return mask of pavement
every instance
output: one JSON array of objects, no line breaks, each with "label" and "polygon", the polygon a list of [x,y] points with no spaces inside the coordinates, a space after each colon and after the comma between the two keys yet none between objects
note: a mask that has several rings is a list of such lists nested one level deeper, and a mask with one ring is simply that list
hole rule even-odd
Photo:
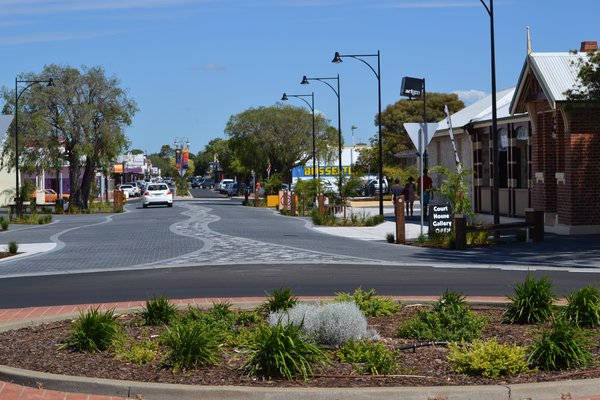
[{"label": "pavement", "polygon": [[[455,387],[336,388],[277,388],[215,387],[157,384],[64,376],[23,370],[0,366],[0,400],[71,400],[180,399],[184,400],[204,398],[211,399],[332,399],[380,399],[399,398],[409,400],[455,400],[480,399],[484,397],[488,400],[600,400],[600,379],[578,380],[532,384]],[[75,317],[80,311],[99,306],[101,310],[113,308],[120,312],[130,312],[139,309],[145,302],[133,302],[21,308],[17,309],[0,309],[0,330],[13,329],[49,321]],[[312,227],[320,232],[362,240],[383,240],[388,233],[395,233],[395,223],[390,220],[373,227]],[[228,301],[242,308],[254,307],[265,298],[194,298],[173,301],[181,306],[193,305],[209,307],[215,302]],[[405,226],[407,239],[415,239],[428,230],[425,226],[421,227],[420,218],[409,218]],[[19,247],[20,257],[51,250],[54,245],[49,243],[24,244]],[[354,205],[353,213],[378,214],[378,207],[368,204]],[[469,301],[484,303],[503,303],[507,298],[493,297],[470,297]],[[396,299],[406,302],[420,302],[431,301],[435,298],[426,296],[412,297],[403,296]],[[300,300],[311,301],[317,298],[304,297]],[[415,213],[419,209],[417,203]],[[391,207],[385,206],[389,212]]]}]

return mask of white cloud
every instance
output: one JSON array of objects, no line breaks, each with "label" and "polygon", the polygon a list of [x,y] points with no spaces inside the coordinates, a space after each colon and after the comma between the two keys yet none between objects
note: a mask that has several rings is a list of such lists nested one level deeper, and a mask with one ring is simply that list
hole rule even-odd
[{"label": "white cloud", "polygon": [[456,90],[452,92],[458,95],[459,99],[463,101],[465,104],[467,106],[474,103],[479,100],[489,95],[487,93],[479,90],[475,90],[471,89],[472,90]]}]

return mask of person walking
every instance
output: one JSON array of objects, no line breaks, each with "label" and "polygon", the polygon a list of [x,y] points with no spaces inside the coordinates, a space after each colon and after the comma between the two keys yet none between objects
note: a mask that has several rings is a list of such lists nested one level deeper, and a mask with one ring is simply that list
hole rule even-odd
[{"label": "person walking", "polygon": [[415,199],[415,192],[416,188],[414,182],[414,177],[409,177],[407,182],[403,190],[406,207],[406,216],[413,216],[413,206]]},{"label": "person walking", "polygon": [[421,200],[421,204],[423,216],[426,221],[428,218],[428,205],[430,201],[432,190],[432,179],[428,175],[428,170],[424,168],[423,172],[423,176],[418,178],[417,183],[417,189],[420,194],[421,192],[421,185],[423,185],[423,198],[419,200]]},{"label": "person walking", "polygon": [[390,190],[392,194],[392,201],[394,208],[394,212],[396,215],[396,205],[403,193],[403,188],[400,184],[400,179],[396,178]]}]

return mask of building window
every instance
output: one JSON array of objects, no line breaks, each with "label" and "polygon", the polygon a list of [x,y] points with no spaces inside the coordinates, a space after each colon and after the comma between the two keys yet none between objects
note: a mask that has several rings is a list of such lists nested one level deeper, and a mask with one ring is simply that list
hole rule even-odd
[{"label": "building window", "polygon": [[517,188],[528,188],[528,156],[529,130],[527,126],[519,126],[516,131],[516,145],[514,149],[515,150],[514,159],[516,163],[516,168]]},{"label": "building window", "polygon": [[481,156],[482,174],[481,187],[490,187],[490,172],[491,152],[489,136],[489,130],[485,129],[482,133],[481,138]]}]

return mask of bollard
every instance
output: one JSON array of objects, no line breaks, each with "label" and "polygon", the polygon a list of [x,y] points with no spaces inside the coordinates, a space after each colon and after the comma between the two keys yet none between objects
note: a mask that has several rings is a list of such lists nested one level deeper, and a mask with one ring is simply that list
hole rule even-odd
[{"label": "bollard", "polygon": [[396,223],[396,237],[395,244],[405,244],[406,239],[405,230],[405,222],[404,207],[404,203],[402,197],[396,201],[395,207]]},{"label": "bollard", "polygon": [[534,226],[528,229],[528,235],[534,242],[543,241],[544,239],[544,211],[535,210],[531,209],[527,209],[525,213],[527,223]]},{"label": "bollard", "polygon": [[291,216],[296,216],[296,194],[293,192],[291,192]]},{"label": "bollard", "polygon": [[467,232],[466,219],[463,214],[458,214],[454,216],[454,224],[453,224],[455,236],[455,250],[465,250],[467,245],[466,234]]},{"label": "bollard", "polygon": [[325,197],[323,193],[319,193],[318,198],[318,209],[319,215],[325,215]]}]

